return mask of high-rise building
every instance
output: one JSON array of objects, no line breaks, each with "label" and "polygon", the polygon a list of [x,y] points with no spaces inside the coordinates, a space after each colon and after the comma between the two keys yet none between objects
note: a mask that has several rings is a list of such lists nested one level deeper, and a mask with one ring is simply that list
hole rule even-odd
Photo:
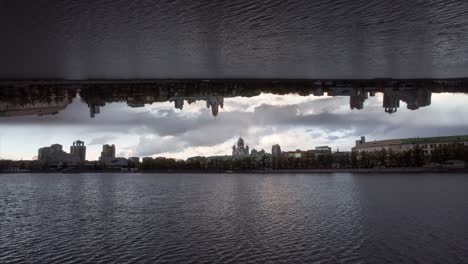
[{"label": "high-rise building", "polygon": [[58,144],[54,144],[49,147],[44,147],[39,149],[38,152],[38,160],[43,161],[44,161],[57,158],[62,156],[63,158],[67,153],[62,150],[62,145]]},{"label": "high-rise building", "polygon": [[431,103],[431,98],[432,94],[431,91],[425,89],[419,88],[418,89],[414,89],[407,92],[403,94],[402,98],[407,104],[407,108],[411,110],[415,110],[420,108],[421,107],[429,106]]},{"label": "high-rise building", "polygon": [[358,140],[355,141],[357,147],[358,146],[362,144],[366,143],[366,141],[365,136],[361,136],[361,138],[362,139]]},{"label": "high-rise building", "polygon": [[101,158],[99,159],[104,160],[106,158],[115,158],[115,146],[114,144],[110,145],[106,144],[107,145],[103,145],[103,149],[101,153]]},{"label": "high-rise building", "polygon": [[182,99],[175,99],[174,102],[174,106],[177,110],[178,109],[182,110],[184,105],[184,100]]},{"label": "high-rise building", "polygon": [[350,98],[350,107],[353,111],[353,109],[357,109],[359,110],[363,109],[365,100],[369,99],[368,98],[368,95],[364,88],[358,88],[360,89],[356,89],[356,95],[351,95]]},{"label": "high-rise building", "polygon": [[101,106],[92,104],[90,105],[89,106],[90,114],[90,118],[94,118],[96,114],[99,114],[100,112],[100,107]]},{"label": "high-rise building", "polygon": [[83,141],[78,140],[73,143],[73,144],[70,148],[70,153],[73,157],[77,157],[78,158],[80,162],[84,162],[86,159],[86,146],[85,146]]},{"label": "high-rise building", "polygon": [[384,92],[383,101],[383,106],[386,112],[390,114],[397,112],[397,110],[400,106],[400,100],[395,92],[390,88],[385,88]]},{"label": "high-rise building", "polygon": [[273,157],[280,157],[282,152],[281,149],[280,145],[276,144],[272,146],[272,153]]},{"label": "high-rise building", "polygon": [[38,152],[38,160],[42,162],[48,163],[50,165],[59,165],[61,164],[74,165],[79,163],[79,159],[67,153],[62,149],[62,145],[58,144],[54,144],[49,147],[44,147],[39,149]]}]

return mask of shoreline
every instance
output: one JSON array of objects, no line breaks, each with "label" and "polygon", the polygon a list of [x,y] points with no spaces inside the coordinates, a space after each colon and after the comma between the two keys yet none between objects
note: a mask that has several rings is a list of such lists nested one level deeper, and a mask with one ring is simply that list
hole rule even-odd
[{"label": "shoreline", "polygon": [[123,171],[116,170],[94,171],[85,170],[81,171],[69,171],[65,172],[61,171],[0,171],[0,174],[38,174],[43,173],[47,174],[51,173],[64,174],[74,174],[97,173],[107,174],[108,173],[116,173],[133,174],[137,173],[142,174],[217,174],[301,174],[306,173],[323,174],[346,173],[364,174],[377,173],[383,174],[388,173],[414,174],[427,173],[439,173],[443,174],[460,173],[468,173],[468,168],[463,169],[433,168],[372,168],[370,169],[301,169],[287,170],[289,169],[281,170],[241,170],[237,171],[221,170],[217,171],[213,170],[208,170],[204,171],[198,170],[167,170]]},{"label": "shoreline", "polygon": [[26,86],[31,85],[85,85],[108,84],[162,84],[185,83],[205,83],[238,82],[261,83],[271,83],[275,84],[282,83],[289,83],[294,84],[301,83],[310,84],[318,81],[323,82],[353,83],[357,82],[373,84],[392,81],[423,82],[453,82],[468,83],[468,77],[456,77],[454,78],[371,78],[367,79],[359,78],[352,79],[348,78],[269,78],[171,78],[125,79],[64,79],[42,78],[8,79],[6,78],[0,79],[0,85]]}]

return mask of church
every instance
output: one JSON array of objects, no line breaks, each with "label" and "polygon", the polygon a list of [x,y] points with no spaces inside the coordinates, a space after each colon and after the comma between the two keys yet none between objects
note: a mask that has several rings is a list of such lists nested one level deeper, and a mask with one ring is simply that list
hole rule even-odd
[{"label": "church", "polygon": [[239,138],[237,142],[237,148],[235,144],[234,147],[233,145],[232,156],[240,156],[249,155],[249,146],[245,146],[244,148],[244,140],[241,138]]}]

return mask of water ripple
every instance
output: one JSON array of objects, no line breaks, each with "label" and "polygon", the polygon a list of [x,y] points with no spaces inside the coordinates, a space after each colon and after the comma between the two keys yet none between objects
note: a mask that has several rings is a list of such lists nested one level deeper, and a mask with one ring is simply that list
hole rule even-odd
[{"label": "water ripple", "polygon": [[0,78],[28,77],[57,78],[230,78],[243,77],[302,78],[447,77],[465,76],[468,65],[468,3],[462,0],[396,1],[371,0],[367,1],[327,0],[312,1],[304,0],[270,0],[210,1],[166,0],[158,1],[92,0],[77,1],[71,0],[33,1],[1,1],[0,16],[0,28],[3,40],[0,44]]},{"label": "water ripple", "polygon": [[[466,175],[403,177],[396,175],[354,175],[348,174],[324,175],[158,175],[102,174],[59,175],[48,174],[44,175],[0,175],[0,206],[2,210],[0,217],[0,263],[208,263],[455,263],[461,263],[467,258],[468,182]],[[441,187],[448,192],[440,192]],[[56,199],[58,193],[62,199]]]}]

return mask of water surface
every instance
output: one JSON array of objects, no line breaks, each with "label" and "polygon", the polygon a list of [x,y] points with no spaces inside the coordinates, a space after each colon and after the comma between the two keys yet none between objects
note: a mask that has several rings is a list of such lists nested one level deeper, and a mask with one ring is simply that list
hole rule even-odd
[{"label": "water surface", "polygon": [[0,233],[0,263],[142,263],[375,263],[464,263],[468,257],[468,176],[461,174],[437,175],[433,174],[398,175],[308,174],[260,175],[240,174],[42,174],[18,174],[14,175],[0,175]]},{"label": "water surface", "polygon": [[0,31],[2,35],[0,46],[0,78],[61,78],[76,79],[99,78],[346,78],[364,78],[387,77],[399,78],[442,77],[464,77],[468,66],[468,2],[464,0],[395,1],[375,0],[364,1],[322,0],[318,1],[298,0],[287,1],[277,0],[206,1],[170,0],[153,1],[149,0],[128,1],[88,0],[81,1],[65,0],[33,1],[0,1]]}]

